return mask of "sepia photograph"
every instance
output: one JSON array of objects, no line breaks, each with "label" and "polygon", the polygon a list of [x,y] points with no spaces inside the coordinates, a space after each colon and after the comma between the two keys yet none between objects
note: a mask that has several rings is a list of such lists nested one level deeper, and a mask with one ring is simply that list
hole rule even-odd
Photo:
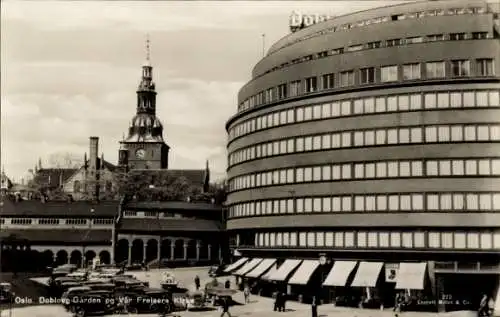
[{"label": "sepia photograph", "polygon": [[76,317],[99,316],[190,317],[500,317],[500,4],[499,0],[205,1],[139,1],[3,0],[1,5],[0,88],[0,317]]}]

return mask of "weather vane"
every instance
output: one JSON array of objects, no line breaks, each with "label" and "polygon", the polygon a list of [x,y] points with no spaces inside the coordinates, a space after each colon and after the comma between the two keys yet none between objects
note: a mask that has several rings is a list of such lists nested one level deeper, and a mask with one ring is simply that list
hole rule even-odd
[{"label": "weather vane", "polygon": [[146,57],[149,62],[150,59],[150,43],[149,34],[147,34],[146,39]]}]

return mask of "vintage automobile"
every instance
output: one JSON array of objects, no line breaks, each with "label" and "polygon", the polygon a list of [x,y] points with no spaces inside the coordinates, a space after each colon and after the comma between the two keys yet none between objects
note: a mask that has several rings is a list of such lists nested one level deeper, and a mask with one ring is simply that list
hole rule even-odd
[{"label": "vintage automobile", "polygon": [[214,277],[227,276],[231,274],[223,271],[228,266],[224,265],[219,265],[217,266],[211,266],[209,269],[208,273],[210,277]]},{"label": "vintage automobile", "polygon": [[93,291],[101,291],[99,290],[114,292],[116,287],[115,284],[111,283],[103,283],[99,284],[92,284],[87,286]]},{"label": "vintage automobile", "polygon": [[142,289],[130,290],[119,296],[119,305],[123,305],[123,312],[135,314],[140,313],[156,313],[160,314],[164,313],[167,314],[173,310],[173,303],[171,293],[161,289],[146,288]]},{"label": "vintage automobile", "polygon": [[200,291],[194,291],[196,292],[191,292],[187,294],[186,309],[189,310],[200,310],[206,308],[206,302],[207,304],[205,293]]},{"label": "vintage automobile", "polygon": [[142,289],[147,287],[150,285],[146,282],[143,282],[136,279],[119,279],[121,280],[116,280],[114,281],[115,289],[117,292],[122,292],[130,290]]},{"label": "vintage automobile", "polygon": [[70,300],[75,296],[89,292],[92,288],[84,286],[80,286],[78,287],[72,287],[70,288],[61,295],[61,300],[63,307],[67,310],[71,309],[70,308]]},{"label": "vintage automobile", "polygon": [[207,300],[211,301],[212,305],[216,306],[220,305],[221,301],[224,297],[229,297],[230,300],[232,300],[231,296],[237,293],[237,291],[232,289],[223,288],[220,284],[215,286],[209,284],[208,283],[206,287],[205,290],[205,296]]},{"label": "vintage automobile", "polygon": [[170,291],[178,287],[178,282],[176,278],[175,278],[173,274],[167,271],[168,272],[163,272],[162,275],[161,287],[166,290],[168,290]]},{"label": "vintage automobile", "polygon": [[0,285],[0,303],[5,302],[10,302],[14,299],[14,295],[12,291],[12,286],[10,283],[6,282],[1,282]]},{"label": "vintage automobile", "polygon": [[75,317],[85,317],[91,315],[101,315],[110,314],[115,312],[115,301],[106,295],[100,294],[84,293],[70,300],[69,305],[69,309]]}]

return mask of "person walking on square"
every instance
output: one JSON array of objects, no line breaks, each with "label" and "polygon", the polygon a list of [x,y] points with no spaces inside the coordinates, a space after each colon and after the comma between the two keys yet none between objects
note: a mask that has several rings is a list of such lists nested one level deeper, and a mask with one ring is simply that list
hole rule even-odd
[{"label": "person walking on square", "polygon": [[243,292],[244,294],[245,304],[248,304],[249,303],[250,289],[248,285],[249,284],[245,284]]},{"label": "person walking on square", "polygon": [[312,312],[312,317],[318,317],[317,303],[317,299],[315,295],[314,297],[313,295],[311,304]]},{"label": "person walking on square", "polygon": [[196,275],[194,280],[195,284],[196,290],[199,290],[200,288],[200,279],[198,275]]},{"label": "person walking on square", "polygon": [[481,299],[478,311],[478,317],[486,316],[488,315],[484,313],[486,312],[487,314],[488,308],[488,296],[485,294],[483,294],[482,299]]},{"label": "person walking on square", "polygon": [[222,313],[220,317],[222,317],[226,315],[226,314],[230,317],[232,317],[229,311],[230,304],[229,302],[229,298],[225,296],[225,297],[222,298],[221,309],[222,307]]}]

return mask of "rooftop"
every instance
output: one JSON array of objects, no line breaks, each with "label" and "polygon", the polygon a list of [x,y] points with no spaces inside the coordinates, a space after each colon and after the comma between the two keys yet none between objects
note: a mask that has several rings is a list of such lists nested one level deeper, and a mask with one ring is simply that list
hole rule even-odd
[{"label": "rooftop", "polygon": [[87,201],[75,201],[71,202],[65,201],[52,201],[42,202],[38,200],[24,200],[17,202],[6,199],[0,207],[0,217],[45,217],[49,216],[72,217],[113,217],[118,214],[119,201],[103,201],[99,202]]},{"label": "rooftop", "polygon": [[89,230],[85,229],[81,230],[75,229],[56,229],[52,230],[40,229],[3,229],[0,233],[0,239],[3,239],[9,236],[13,235],[18,239],[26,239],[32,242],[52,242],[56,241],[58,242],[63,241],[66,243],[80,243],[84,242],[93,243],[100,242],[109,243],[111,242],[112,232],[111,230]]},{"label": "rooftop", "polygon": [[222,224],[218,221],[198,219],[176,218],[164,219],[166,218],[152,219],[138,218],[134,219],[126,218],[121,220],[120,230],[147,231],[211,231],[216,232],[222,230],[223,228]]}]

